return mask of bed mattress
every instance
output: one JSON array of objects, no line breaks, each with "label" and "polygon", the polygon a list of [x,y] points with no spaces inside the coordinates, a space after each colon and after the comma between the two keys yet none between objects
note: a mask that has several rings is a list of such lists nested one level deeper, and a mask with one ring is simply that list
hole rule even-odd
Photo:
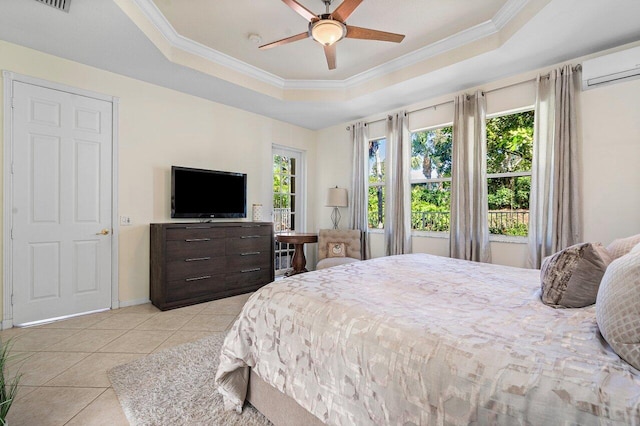
[{"label": "bed mattress", "polygon": [[373,259],[286,278],[263,287],[250,298],[224,342],[216,379],[228,409],[241,409],[245,397],[249,366],[267,383],[284,393],[325,423],[334,425],[403,424],[640,424],[640,373],[622,360],[607,345],[597,330],[594,306],[577,309],[554,309],[540,302],[539,271],[465,261],[423,254],[414,254]]}]

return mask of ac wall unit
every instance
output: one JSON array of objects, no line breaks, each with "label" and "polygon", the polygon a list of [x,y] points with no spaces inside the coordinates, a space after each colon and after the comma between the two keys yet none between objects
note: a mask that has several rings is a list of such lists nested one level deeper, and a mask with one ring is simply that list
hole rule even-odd
[{"label": "ac wall unit", "polygon": [[640,46],[591,59],[584,61],[582,65],[582,89],[586,90],[626,80],[629,80],[640,77]]}]

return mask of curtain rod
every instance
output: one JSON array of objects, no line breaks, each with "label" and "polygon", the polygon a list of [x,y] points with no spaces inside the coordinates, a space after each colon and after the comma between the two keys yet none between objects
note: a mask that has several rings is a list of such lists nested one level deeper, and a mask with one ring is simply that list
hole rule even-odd
[{"label": "curtain rod", "polygon": [[[449,100],[451,101],[447,101],[436,104],[410,111],[407,111],[406,114],[407,115],[428,109],[432,108],[435,109],[440,106],[447,105],[445,104],[453,103],[453,100]],[[388,120],[391,116],[387,116],[387,118],[384,118],[364,123],[365,126],[384,121]],[[347,126],[346,129],[347,131],[351,130],[351,126]]]},{"label": "curtain rod", "polygon": [[[538,77],[526,80],[510,84],[511,85],[504,86],[497,88],[485,91],[482,92],[485,94],[495,92],[501,90],[519,85],[536,81],[537,78]],[[572,71],[578,71],[582,69],[582,65],[580,64],[575,65],[577,66],[572,67]],[[551,73],[550,72],[548,73],[540,76],[543,78],[549,78]]]},{"label": "curtain rod", "polygon": [[[498,91],[512,87],[536,81],[537,78],[538,77],[518,82],[497,88],[481,92],[484,94],[486,94]],[[437,110],[437,107],[449,104],[455,102],[452,100],[447,101],[410,111],[407,112],[407,115],[432,108]],[[364,123],[365,126],[387,120],[385,119],[380,119],[369,122]],[[583,68],[581,64],[578,64],[571,69],[574,71],[579,71]],[[550,72],[540,77],[546,78],[549,77],[551,73]],[[351,130],[351,126],[347,126],[346,128],[347,132]]]}]

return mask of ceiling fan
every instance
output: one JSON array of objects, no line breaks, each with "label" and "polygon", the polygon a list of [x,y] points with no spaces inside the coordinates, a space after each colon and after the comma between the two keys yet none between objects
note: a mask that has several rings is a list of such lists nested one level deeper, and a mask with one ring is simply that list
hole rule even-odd
[{"label": "ceiling fan", "polygon": [[345,21],[364,0],[344,0],[332,13],[328,12],[332,0],[322,0],[326,7],[326,13],[317,15],[312,12],[295,0],[281,0],[309,22],[307,31],[302,33],[260,46],[260,50],[271,48],[311,37],[323,46],[329,69],[336,69],[336,48],[335,43],[345,38],[387,41],[399,43],[404,39],[405,35],[347,25]]}]

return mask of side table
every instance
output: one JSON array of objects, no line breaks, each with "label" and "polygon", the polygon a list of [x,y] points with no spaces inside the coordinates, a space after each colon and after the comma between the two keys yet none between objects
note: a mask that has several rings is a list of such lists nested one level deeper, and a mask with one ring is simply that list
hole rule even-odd
[{"label": "side table", "polygon": [[292,269],[285,273],[286,277],[302,273],[307,272],[306,265],[306,260],[304,252],[304,243],[317,243],[318,239],[318,235],[315,233],[297,233],[292,232],[286,233],[276,234],[275,239],[277,242],[291,244],[295,245],[295,252],[291,263]]}]

